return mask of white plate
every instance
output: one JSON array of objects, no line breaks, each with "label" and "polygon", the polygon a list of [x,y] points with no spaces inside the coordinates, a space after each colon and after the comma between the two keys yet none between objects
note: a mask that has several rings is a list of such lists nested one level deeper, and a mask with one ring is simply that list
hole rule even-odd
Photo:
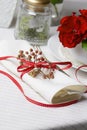
[{"label": "white plate", "polygon": [[[58,38],[58,35],[55,35],[51,37],[48,41],[48,46],[52,52],[56,59],[60,60],[61,61],[68,61],[72,62],[74,68],[77,68],[85,64],[85,62],[84,64],[81,60],[77,60],[80,59],[85,60],[86,58],[85,56],[84,59],[81,57],[79,58],[75,56],[76,54],[75,50],[76,51],[78,49],[72,49],[72,51],[69,50],[71,49],[65,48],[63,47]],[[87,68],[81,68],[81,70],[87,72]],[[75,53],[74,55],[73,52],[75,52]]]}]

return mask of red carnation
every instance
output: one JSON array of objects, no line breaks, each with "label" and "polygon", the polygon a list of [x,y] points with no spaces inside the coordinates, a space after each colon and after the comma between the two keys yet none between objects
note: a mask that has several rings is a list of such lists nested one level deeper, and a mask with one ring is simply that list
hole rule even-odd
[{"label": "red carnation", "polygon": [[87,14],[87,10],[80,10],[81,15],[77,16],[76,15],[74,12],[72,16],[65,16],[65,17],[61,19],[60,24],[62,24],[58,27],[57,31],[59,31],[59,38],[61,43],[62,41],[63,46],[66,47],[70,48],[74,47],[85,39],[87,38],[87,16],[86,18]]},{"label": "red carnation", "polygon": [[81,15],[87,18],[87,10],[85,9],[81,10],[78,11],[82,14]]}]

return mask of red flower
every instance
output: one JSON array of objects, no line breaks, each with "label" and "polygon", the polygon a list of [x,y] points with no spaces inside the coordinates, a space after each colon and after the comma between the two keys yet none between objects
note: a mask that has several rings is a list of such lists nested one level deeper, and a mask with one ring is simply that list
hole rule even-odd
[{"label": "red flower", "polygon": [[60,24],[62,24],[58,27],[57,31],[59,31],[59,38],[61,43],[62,41],[63,46],[66,47],[70,48],[74,47],[78,44],[85,38],[87,38],[87,10],[80,10],[81,15],[77,16],[76,16],[74,12],[72,16],[67,16],[61,19]]},{"label": "red flower", "polygon": [[67,16],[61,19],[60,23],[61,25],[58,29],[58,31],[69,32],[71,32],[74,28],[74,23],[76,23],[77,18],[74,14],[73,16]]},{"label": "red flower", "polygon": [[87,19],[82,16],[79,16],[78,19],[79,31],[80,34],[84,34],[87,29]]},{"label": "red flower", "polygon": [[62,45],[65,47],[71,48],[76,46],[76,45],[80,43],[80,41],[82,41],[83,36],[78,35],[73,33],[74,32],[68,33],[62,33],[62,32],[59,34],[60,42],[62,42]]},{"label": "red flower", "polygon": [[85,9],[81,10],[78,11],[82,14],[81,15],[87,18],[87,10]]}]

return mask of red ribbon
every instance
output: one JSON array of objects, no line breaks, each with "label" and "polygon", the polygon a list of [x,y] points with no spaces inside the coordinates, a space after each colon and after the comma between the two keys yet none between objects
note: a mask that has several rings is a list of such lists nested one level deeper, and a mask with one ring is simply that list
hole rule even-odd
[{"label": "red ribbon", "polygon": [[26,95],[23,90],[21,85],[20,85],[18,81],[9,74],[1,70],[0,69],[0,73],[8,77],[18,88],[21,92],[25,98],[25,99],[34,104],[37,105],[44,107],[52,107],[50,108],[55,107],[62,107],[66,106],[71,105],[78,102],[78,100],[75,100],[63,103],[55,104],[47,104],[39,102],[30,98],[31,97],[26,96]]},{"label": "red ribbon", "polygon": [[[26,95],[23,90],[21,85],[20,85],[18,81],[9,74],[8,73],[1,70],[0,69],[0,73],[8,77],[18,88],[26,99],[30,102],[37,105],[45,107],[62,107],[70,105],[78,102],[78,100],[75,100],[63,103],[55,104],[47,104],[39,102],[30,98],[31,97],[26,96]],[[35,64],[32,62],[26,62],[28,61],[24,62],[24,65],[23,63],[24,66],[20,66],[16,69],[18,69],[18,71],[23,72],[25,73],[27,68],[28,70],[26,71],[30,72],[28,71],[34,68],[33,67],[37,66],[38,67],[42,67],[42,65],[45,69],[45,67],[49,67],[49,64],[45,63],[47,64],[44,63],[43,65],[39,64],[41,63]],[[71,67],[71,63],[69,62],[53,62],[52,64],[51,62],[51,67],[54,69],[56,69],[56,65],[68,65],[64,68],[61,69],[67,69]],[[2,56],[4,57],[0,57],[0,60],[5,60],[11,58],[17,58],[13,56]],[[27,65],[29,64],[29,69]],[[24,70],[21,70],[22,69]]]},{"label": "red ribbon", "polygon": [[[83,68],[86,67],[87,67],[87,65],[83,65],[79,67],[78,67],[75,72],[75,76],[78,81],[78,82],[82,83],[78,78],[78,71]],[[87,92],[87,91],[85,92],[86,94]],[[86,86],[87,88],[87,85]]]},{"label": "red ribbon", "polygon": [[0,60],[5,60],[11,58],[17,58],[14,56],[2,56],[1,58],[0,56]]},{"label": "red ribbon", "polygon": [[59,70],[63,70],[71,68],[72,65],[71,62],[54,62],[48,63],[47,61],[35,63],[36,62],[31,62],[24,59],[21,59],[22,65],[18,66],[17,69],[18,72],[22,72],[21,77],[22,79],[22,76],[26,73],[30,72],[32,69],[37,68],[42,68],[53,69],[55,69],[53,70],[58,69],[57,66],[58,65],[67,65],[65,67],[61,68],[59,68]]}]

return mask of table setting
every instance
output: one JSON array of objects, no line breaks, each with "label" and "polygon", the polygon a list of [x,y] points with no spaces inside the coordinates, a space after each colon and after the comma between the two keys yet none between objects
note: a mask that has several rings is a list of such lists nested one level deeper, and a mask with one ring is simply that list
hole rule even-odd
[{"label": "table setting", "polygon": [[[61,13],[57,26],[54,26],[55,21],[51,26],[49,6],[49,0],[42,3],[34,3],[30,0],[28,1],[24,0],[22,4],[25,4],[22,8],[21,14],[19,13],[15,27],[10,27],[13,17],[12,15],[9,21],[8,27],[0,28],[0,84],[1,88],[0,93],[0,129],[5,130],[40,130],[52,130],[50,129],[59,130],[86,130],[87,128],[87,93],[87,44],[86,40],[87,34],[87,25],[87,11],[84,7],[79,10],[76,10],[69,15],[64,15],[63,9]],[[30,9],[30,14],[26,14],[23,9]],[[63,8],[64,10],[68,1],[68,0],[63,2]],[[44,12],[45,4],[47,4],[47,10],[45,10],[49,12]],[[41,9],[36,7],[41,4]],[[19,6],[20,4],[19,2],[14,5]],[[30,2],[28,6],[24,2]],[[45,20],[40,20],[43,18]],[[2,27],[5,25],[1,25]]]}]

